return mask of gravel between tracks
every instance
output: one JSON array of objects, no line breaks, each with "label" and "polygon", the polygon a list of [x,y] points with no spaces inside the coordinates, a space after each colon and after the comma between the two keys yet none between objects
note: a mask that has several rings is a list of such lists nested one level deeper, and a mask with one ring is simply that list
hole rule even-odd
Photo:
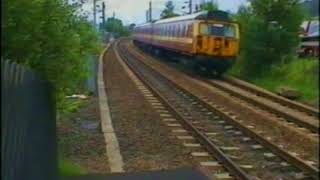
[{"label": "gravel between tracks", "polygon": [[211,87],[203,83],[197,83],[182,73],[158,61],[151,61],[148,58],[147,64],[148,64],[155,68],[170,79],[174,81],[186,89],[194,94],[212,99],[215,103],[220,105],[224,107],[228,110],[232,112],[242,119],[244,125],[253,125],[255,131],[264,131],[263,135],[273,138],[274,142],[281,145],[290,152],[290,151],[298,153],[300,157],[317,162],[318,160],[319,142],[317,138],[311,138],[302,134],[294,129],[274,119],[268,114],[262,113],[255,110],[243,104],[236,102],[227,96],[222,96],[221,93],[217,92]]},{"label": "gravel between tracks", "polygon": [[104,59],[104,77],[113,124],[120,146],[120,150],[124,160],[125,167],[125,171],[134,172],[153,170],[173,169],[181,167],[194,166],[196,163],[190,155],[190,151],[183,147],[181,143],[172,136],[167,127],[162,122],[159,115],[144,98],[133,82],[121,66],[116,57],[112,49],[105,54]]}]

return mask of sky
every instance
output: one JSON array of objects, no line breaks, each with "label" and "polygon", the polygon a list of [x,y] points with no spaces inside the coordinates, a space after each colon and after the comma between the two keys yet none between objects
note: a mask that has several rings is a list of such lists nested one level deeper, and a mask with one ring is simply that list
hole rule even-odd
[{"label": "sky", "polygon": [[[145,23],[146,19],[146,11],[149,6],[149,0],[97,0],[97,4],[101,6],[102,2],[104,1],[106,6],[106,18],[112,17],[114,11],[116,17],[122,20],[125,25],[132,23],[139,24]],[[218,3],[219,9],[224,10],[228,10],[232,12],[236,12],[238,8],[241,4],[246,4],[247,0],[213,0]],[[159,19],[161,12],[164,8],[167,0],[152,0],[152,5],[153,9],[152,18],[155,19]],[[180,14],[184,11],[180,8],[184,5],[189,6],[183,2],[187,1],[189,0],[172,0],[175,6],[175,11]],[[89,0],[82,8],[89,12],[89,17],[91,21],[93,18],[93,0]],[[206,0],[193,0],[193,5],[194,5]],[[101,16],[101,12],[97,14],[97,21],[100,22],[101,20],[99,17]]]}]

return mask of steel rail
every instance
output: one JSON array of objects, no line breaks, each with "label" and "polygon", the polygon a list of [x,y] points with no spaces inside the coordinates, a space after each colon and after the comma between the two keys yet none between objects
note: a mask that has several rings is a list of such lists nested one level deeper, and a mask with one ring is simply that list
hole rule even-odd
[{"label": "steel rail", "polygon": [[[200,142],[208,151],[215,158],[222,163],[225,168],[234,176],[238,179],[248,180],[253,179],[245,172],[235,163],[226,155],[210,140],[201,132],[193,125],[187,120],[177,111],[175,109],[167,99],[163,96],[161,94],[157,89],[155,89],[147,78],[145,78],[143,74],[140,69],[129,63],[128,56],[127,52],[122,51],[119,55],[138,78],[145,84],[160,101],[168,107],[169,111],[175,115],[178,120],[180,120],[185,128],[191,131],[197,138]],[[150,67],[144,64],[143,65],[148,68]],[[118,42],[116,45],[118,49]],[[142,61],[137,61],[140,62]]]},{"label": "steel rail", "polygon": [[[256,100],[250,97],[246,96],[239,92],[226,87],[214,81],[205,79],[201,79],[201,81],[203,81],[208,84],[229,93],[234,96],[241,99],[246,101],[252,104],[267,110],[268,111],[272,112],[272,113],[277,115],[283,117],[289,121],[290,121],[300,126],[308,129],[312,132],[317,133],[319,133],[319,126],[318,122],[315,122],[313,123],[307,120],[302,119],[294,116],[289,113],[283,112],[258,100]],[[223,83],[225,83],[224,80]]]},{"label": "steel rail", "polygon": [[277,95],[271,92],[265,90],[250,83],[242,81],[242,80],[231,77],[224,77],[224,80],[229,83],[233,85],[254,93],[262,97],[264,97],[274,101],[282,105],[287,106],[293,109],[296,109],[302,112],[304,112],[313,116],[319,117],[319,110],[315,108],[296,102]]},{"label": "steel rail", "polygon": [[290,153],[276,145],[276,144],[266,139],[262,136],[256,133],[241,123],[235,118],[224,112],[220,110],[204,100],[186,90],[182,87],[163,75],[157,70],[155,68],[148,65],[144,62],[140,60],[140,62],[141,62],[158,74],[173,84],[180,90],[199,101],[200,103],[210,110],[216,113],[222,117],[231,124],[235,126],[243,132],[248,136],[254,139],[261,144],[266,147],[272,152],[288,162],[293,165],[305,172],[309,175],[315,179],[319,179],[319,169],[315,167],[304,162],[301,158],[293,156]]}]

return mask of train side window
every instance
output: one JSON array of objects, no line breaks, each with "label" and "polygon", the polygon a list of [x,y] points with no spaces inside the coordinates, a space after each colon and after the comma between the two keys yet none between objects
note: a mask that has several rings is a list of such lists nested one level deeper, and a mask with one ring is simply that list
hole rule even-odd
[{"label": "train side window", "polygon": [[185,37],[186,32],[185,34],[185,32],[186,28],[184,27],[186,27],[184,23],[182,26],[182,37]]},{"label": "train side window", "polygon": [[162,35],[165,36],[165,26],[162,26]]},{"label": "train side window", "polygon": [[175,37],[179,37],[180,33],[180,26],[181,25],[177,24],[175,26]]},{"label": "train side window", "polygon": [[181,26],[181,37],[184,37],[185,35],[185,25],[183,23]]},{"label": "train side window", "polygon": [[188,26],[188,30],[187,35],[188,37],[192,37],[193,31],[193,24],[189,24]]},{"label": "train side window", "polygon": [[183,36],[186,37],[187,37],[187,29],[188,31],[187,27],[188,27],[185,23],[184,25],[184,30],[183,34],[184,32]]},{"label": "train side window", "polygon": [[172,25],[172,37],[176,36],[175,35],[175,25]]},{"label": "train side window", "polygon": [[165,24],[164,31],[164,35],[167,36],[167,26]]}]

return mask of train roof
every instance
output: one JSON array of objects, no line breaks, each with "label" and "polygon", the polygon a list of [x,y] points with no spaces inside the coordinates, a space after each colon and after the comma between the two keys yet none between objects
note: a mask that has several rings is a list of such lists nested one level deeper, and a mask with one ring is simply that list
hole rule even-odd
[{"label": "train roof", "polygon": [[180,16],[164,19],[158,20],[151,23],[148,23],[142,24],[136,27],[141,27],[153,24],[158,24],[174,22],[178,21],[193,20],[217,20],[229,22],[233,22],[230,17],[228,12],[218,10],[216,11],[209,12],[207,11],[203,11],[196,13],[188,15]]},{"label": "train roof", "polygon": [[229,18],[229,13],[228,13],[224,11],[216,10],[218,11],[207,12],[209,11],[203,11],[189,15],[173,17],[174,18],[169,18],[156,21],[154,24],[157,24],[166,23],[178,21],[193,20],[215,20],[228,21],[232,21],[230,17]]}]

